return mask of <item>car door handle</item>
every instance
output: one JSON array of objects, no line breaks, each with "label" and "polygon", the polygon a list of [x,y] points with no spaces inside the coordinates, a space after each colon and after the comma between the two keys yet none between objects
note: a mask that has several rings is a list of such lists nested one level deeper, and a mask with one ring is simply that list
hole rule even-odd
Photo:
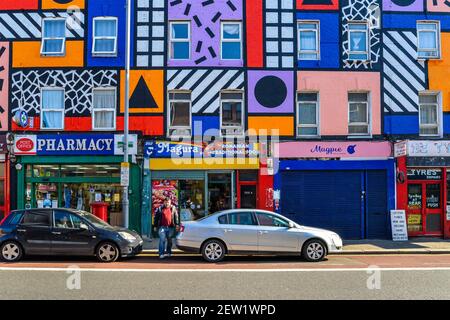
[{"label": "car door handle", "polygon": [[259,231],[259,234],[263,235],[261,234],[266,234],[269,232],[267,231]]},{"label": "car door handle", "polygon": [[25,233],[27,231],[24,229],[17,229],[17,232]]},{"label": "car door handle", "polygon": [[57,235],[61,235],[61,232],[59,232],[53,231],[52,234]]},{"label": "car door handle", "polygon": [[224,229],[224,231],[225,233],[234,231],[231,229]]}]

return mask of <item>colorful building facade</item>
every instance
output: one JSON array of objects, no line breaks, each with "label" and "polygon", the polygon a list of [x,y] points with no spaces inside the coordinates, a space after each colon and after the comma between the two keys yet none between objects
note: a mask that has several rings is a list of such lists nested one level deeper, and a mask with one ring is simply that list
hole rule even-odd
[{"label": "colorful building facade", "polygon": [[[178,0],[132,0],[130,93],[129,97],[132,156],[130,227],[150,237],[154,209],[165,196],[173,197],[185,220],[195,219],[221,209],[232,208],[258,208],[277,211],[298,222],[335,230],[348,239],[390,237],[390,209],[407,207],[408,190],[398,182],[403,158],[394,158],[393,143],[403,140],[433,141],[447,138],[450,129],[447,117],[450,94],[449,73],[449,7],[445,1],[355,0],[222,0],[199,1]],[[122,224],[120,190],[121,134],[124,129],[126,0],[6,0],[0,4],[0,130],[12,140],[5,155],[4,185],[11,193],[4,196],[5,209],[41,207],[48,198],[54,205],[90,210],[92,203],[103,202],[108,205],[111,224]],[[429,231],[424,223],[420,233],[410,231],[411,235],[446,235],[446,188],[432,195],[439,198],[439,225]],[[427,161],[406,163],[404,168],[445,168],[430,157]],[[417,222],[417,213],[408,222]],[[424,207],[421,220],[426,218]]]}]

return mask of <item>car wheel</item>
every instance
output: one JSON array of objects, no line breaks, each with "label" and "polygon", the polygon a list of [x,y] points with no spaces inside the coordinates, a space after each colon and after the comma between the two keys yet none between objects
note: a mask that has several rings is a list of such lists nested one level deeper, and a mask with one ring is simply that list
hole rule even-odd
[{"label": "car wheel", "polygon": [[101,262],[113,262],[117,260],[119,256],[119,251],[118,246],[113,243],[109,242],[105,242],[103,243],[102,243],[97,247],[96,254],[97,259]]},{"label": "car wheel", "polygon": [[224,259],[226,250],[225,246],[221,241],[217,240],[209,240],[203,245],[202,250],[202,255],[205,260],[209,262],[219,262]]},{"label": "car wheel", "polygon": [[307,241],[303,247],[302,254],[303,258],[310,262],[317,262],[321,261],[325,258],[327,250],[326,247],[322,241],[314,239]]},{"label": "car wheel", "polygon": [[20,261],[23,255],[23,250],[21,246],[16,242],[12,241],[8,241],[4,243],[3,243],[0,250],[1,250],[1,256],[2,260],[9,262],[15,262]]}]

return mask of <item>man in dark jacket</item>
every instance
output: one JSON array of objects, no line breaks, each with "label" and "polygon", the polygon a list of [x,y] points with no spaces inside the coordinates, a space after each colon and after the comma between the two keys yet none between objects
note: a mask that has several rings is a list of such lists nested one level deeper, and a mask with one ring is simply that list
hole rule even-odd
[{"label": "man in dark jacket", "polygon": [[175,232],[179,232],[180,220],[176,207],[171,204],[170,198],[166,198],[163,205],[156,209],[155,213],[154,224],[154,228],[155,232],[157,231],[160,239],[159,242],[159,254],[160,260],[166,256],[171,257],[172,241],[173,236],[174,238]]}]

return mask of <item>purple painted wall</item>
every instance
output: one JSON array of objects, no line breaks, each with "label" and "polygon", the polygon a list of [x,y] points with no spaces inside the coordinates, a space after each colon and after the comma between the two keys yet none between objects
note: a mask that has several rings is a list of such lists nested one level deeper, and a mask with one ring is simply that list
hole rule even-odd
[{"label": "purple painted wall", "polygon": [[[198,0],[174,0],[169,2],[168,9],[168,16],[169,20],[191,20],[191,59],[179,61],[169,59],[168,66],[223,66],[238,67],[243,66],[243,60],[239,61],[232,61],[220,60],[220,31],[221,21],[232,20],[243,20],[243,9],[242,0],[217,0],[213,1],[209,0],[202,1]],[[197,48],[200,47],[201,42],[201,48],[197,53]]]},{"label": "purple painted wall", "polygon": [[390,11],[411,12],[419,12],[424,10],[424,4],[423,0],[383,0],[383,11]]}]

